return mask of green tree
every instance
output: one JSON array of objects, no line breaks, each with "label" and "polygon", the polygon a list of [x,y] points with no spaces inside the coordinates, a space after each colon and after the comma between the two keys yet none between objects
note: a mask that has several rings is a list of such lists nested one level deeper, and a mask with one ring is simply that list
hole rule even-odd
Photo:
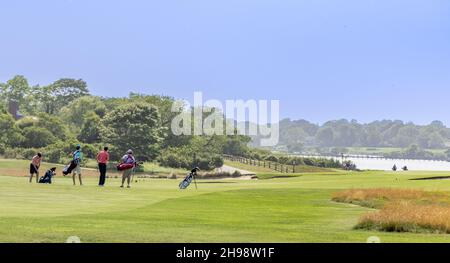
[{"label": "green tree", "polygon": [[82,142],[91,144],[100,142],[100,128],[101,118],[97,115],[93,113],[91,113],[91,114],[85,117],[84,122],[82,126],[81,131],[77,138],[79,140]]},{"label": "green tree", "polygon": [[28,127],[23,130],[23,132],[24,140],[22,144],[23,148],[38,148],[45,147],[52,144],[53,143],[57,140],[55,136],[48,130],[44,128],[36,127]]},{"label": "green tree", "polygon": [[106,111],[106,107],[100,98],[92,96],[85,96],[76,99],[64,107],[61,111],[59,115],[65,122],[74,127],[81,128],[84,122],[85,118],[92,115],[92,112],[100,117],[103,117]]},{"label": "green tree", "polygon": [[86,82],[81,79],[76,80],[76,79],[67,78],[63,78],[54,82],[51,86],[52,86],[52,92],[53,96],[57,98],[60,104],[65,105],[69,103],[78,98],[89,95],[89,90],[88,90]]},{"label": "green tree", "polygon": [[149,95],[140,94],[136,93],[130,93],[129,98],[131,101],[136,102],[142,101],[153,105],[157,108],[161,118],[159,119],[161,120],[160,125],[165,128],[164,131],[164,136],[165,138],[162,144],[163,148],[174,147],[179,147],[188,143],[192,136],[188,136],[184,135],[180,136],[175,136],[171,131],[171,125],[173,118],[179,114],[178,112],[173,112],[172,109],[173,103],[175,102],[174,98],[165,96]]},{"label": "green tree", "polygon": [[48,114],[54,114],[58,111],[58,107],[60,107],[60,105],[57,100],[53,93],[53,88],[52,84],[47,86],[36,86],[32,88],[32,92],[34,95],[34,97],[37,102],[36,104],[38,108],[39,108],[44,112]]},{"label": "green tree", "polygon": [[23,140],[23,138],[20,132],[20,131],[15,124],[14,118],[9,114],[5,113],[0,113],[0,144],[1,144],[12,147],[17,146],[21,144]]},{"label": "green tree", "polygon": [[116,149],[122,152],[125,152],[129,149],[133,149],[137,157],[142,160],[148,160],[153,159],[157,156],[160,149],[160,144],[163,138],[162,135],[163,128],[159,126],[160,118],[158,111],[153,105],[146,103],[140,102],[130,104],[122,105],[107,114],[102,121],[101,136],[104,141],[116,147]]},{"label": "green tree", "polygon": [[39,121],[37,117],[33,117],[27,116],[17,121],[16,122],[16,126],[20,129],[22,130],[28,127],[30,127],[36,125],[38,122]]},{"label": "green tree", "polygon": [[42,87],[38,86],[33,88],[33,93],[36,98],[40,103],[42,107],[44,112],[48,114],[56,114],[61,109],[66,106],[73,101],[80,97],[89,96],[89,91],[86,82],[80,79],[79,80],[67,78],[56,81],[50,85]]},{"label": "green tree", "polygon": [[10,80],[8,80],[6,84],[1,85],[1,90],[5,100],[7,102],[10,100],[18,102],[20,106],[25,101],[25,97],[30,94],[30,87],[27,80],[24,76],[18,75],[16,76]]},{"label": "green tree", "polygon": [[60,140],[66,140],[68,137],[69,132],[67,128],[64,124],[58,117],[44,113],[40,113],[38,116],[38,120],[34,126],[46,129],[51,132],[53,136]]},{"label": "green tree", "polygon": [[228,136],[227,140],[224,147],[223,152],[225,154],[237,156],[245,156],[247,155],[249,151],[248,146],[249,141],[252,139],[246,136],[239,135],[235,135],[233,136]]}]

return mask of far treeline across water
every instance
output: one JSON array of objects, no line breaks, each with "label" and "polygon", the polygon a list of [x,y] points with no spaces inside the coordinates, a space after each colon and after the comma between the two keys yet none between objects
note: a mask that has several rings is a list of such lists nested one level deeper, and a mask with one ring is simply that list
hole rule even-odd
[{"label": "far treeline across water", "polygon": [[[38,152],[43,152],[45,162],[67,164],[76,145],[81,144],[84,157],[82,165],[86,165],[90,159],[96,158],[97,152],[105,146],[109,147],[112,161],[118,161],[129,148],[133,150],[137,160],[156,162],[166,167],[189,169],[196,166],[203,170],[212,170],[223,165],[223,155],[239,156],[255,159],[269,159],[274,158],[269,151],[249,147],[251,137],[239,135],[236,130],[235,135],[191,136],[186,135],[176,136],[171,132],[171,121],[178,113],[171,110],[175,99],[171,97],[132,93],[126,98],[110,98],[91,95],[86,82],[80,79],[60,79],[46,86],[30,85],[25,76],[16,76],[4,83],[0,83],[0,156],[13,159],[30,159]],[[331,161],[323,160],[319,162],[311,161],[305,163],[314,166],[339,167],[341,164]],[[302,164],[304,160],[298,159],[296,164]],[[218,112],[213,110],[210,114]],[[209,116],[205,113],[204,118]]]},{"label": "far treeline across water", "polygon": [[[280,122],[280,141],[278,145],[270,150],[274,149],[294,153],[311,153],[327,155],[337,155],[345,153],[375,155],[379,155],[390,158],[421,159],[429,159],[450,160],[450,128],[446,127],[441,121],[434,121],[428,125],[416,125],[410,122],[406,123],[399,120],[388,120],[376,121],[365,124],[360,123],[355,120],[350,121],[345,119],[329,121],[321,125],[315,124],[305,120],[295,120],[285,119]],[[259,147],[258,138],[253,138],[253,146]]]}]

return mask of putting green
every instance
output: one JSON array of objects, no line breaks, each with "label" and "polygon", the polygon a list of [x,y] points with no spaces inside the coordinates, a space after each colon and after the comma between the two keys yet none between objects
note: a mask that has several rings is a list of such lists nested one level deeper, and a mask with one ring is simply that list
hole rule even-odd
[{"label": "putting green", "polygon": [[[329,201],[332,193],[339,190],[353,188],[398,187],[446,191],[450,190],[450,180],[430,180],[412,181],[408,179],[450,175],[446,173],[411,172],[403,173],[379,172],[312,174],[304,174],[298,177],[248,181],[242,180],[200,180],[197,191],[193,185],[185,191],[177,190],[179,180],[167,180],[145,179],[133,184],[132,189],[121,189],[119,179],[109,179],[105,188],[96,187],[97,178],[85,178],[85,186],[73,186],[70,178],[56,177],[53,185],[30,184],[25,177],[9,176],[0,170],[0,242],[63,242],[70,236],[78,236],[84,242],[365,242],[369,236],[379,236],[382,242],[450,242],[450,235],[431,234],[390,233],[354,230],[359,217],[370,209]],[[0,168],[19,169],[26,171],[21,161],[1,161]]]}]

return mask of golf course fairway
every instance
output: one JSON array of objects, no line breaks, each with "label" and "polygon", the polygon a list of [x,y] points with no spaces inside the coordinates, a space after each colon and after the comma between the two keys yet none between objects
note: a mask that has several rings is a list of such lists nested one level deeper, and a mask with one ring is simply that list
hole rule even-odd
[{"label": "golf course fairway", "polygon": [[65,242],[69,236],[77,236],[84,242],[270,242],[350,242],[365,243],[370,236],[377,236],[384,242],[450,242],[450,236],[445,234],[394,233],[359,230],[354,229],[361,215],[373,209],[331,201],[332,194],[344,189],[386,187],[420,189],[430,191],[450,191],[450,180],[409,180],[414,178],[450,176],[450,172],[382,172],[378,171],[358,172],[305,173],[296,177],[253,180],[226,179],[218,180],[198,180],[198,190],[193,184],[186,190],[178,190],[179,180],[161,179],[140,179],[129,189],[119,188],[120,178],[108,179],[105,188],[97,187],[97,177],[89,176],[84,178],[84,186],[73,186],[71,178],[58,175],[52,185],[30,184],[25,176],[27,170],[26,161],[0,160],[0,242]]}]

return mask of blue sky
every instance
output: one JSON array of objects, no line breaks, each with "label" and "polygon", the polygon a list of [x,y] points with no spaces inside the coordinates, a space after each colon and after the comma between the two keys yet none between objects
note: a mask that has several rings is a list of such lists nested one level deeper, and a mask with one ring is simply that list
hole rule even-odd
[{"label": "blue sky", "polygon": [[317,122],[341,118],[355,119],[364,122],[380,119],[398,119],[425,124],[438,119],[450,126],[450,114],[446,107],[450,98],[450,0],[365,0],[272,0],[166,0],[162,1],[136,0],[121,1],[55,0],[2,0],[0,6],[0,81],[4,82],[16,74],[26,75],[31,84],[47,84],[61,77],[81,78],[87,81],[93,94],[105,96],[125,96],[131,91],[152,94],[161,94],[192,100],[194,91],[203,91],[206,98],[223,99],[280,99],[282,117],[301,118]]}]

